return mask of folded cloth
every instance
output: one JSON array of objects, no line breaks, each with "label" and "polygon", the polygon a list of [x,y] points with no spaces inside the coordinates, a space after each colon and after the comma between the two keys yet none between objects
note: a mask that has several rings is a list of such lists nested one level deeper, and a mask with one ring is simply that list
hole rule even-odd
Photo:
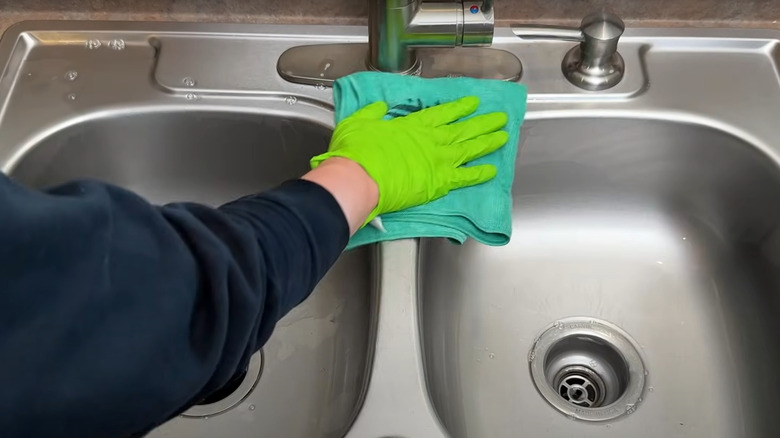
[{"label": "folded cloth", "polygon": [[425,79],[414,76],[375,72],[361,72],[339,79],[333,84],[336,124],[367,104],[384,100],[390,109],[386,118],[400,117],[422,109],[468,96],[477,96],[481,102],[476,112],[467,118],[482,114],[499,111],[507,114],[508,122],[505,128],[509,135],[508,143],[499,150],[465,165],[492,164],[497,167],[497,177],[483,184],[451,191],[448,195],[423,205],[380,216],[384,232],[372,226],[364,226],[350,239],[347,249],[381,241],[421,237],[444,237],[461,244],[469,237],[488,245],[505,245],[511,237],[512,184],[521,124],[524,119],[527,95],[525,86],[511,82],[460,77],[450,78]]}]

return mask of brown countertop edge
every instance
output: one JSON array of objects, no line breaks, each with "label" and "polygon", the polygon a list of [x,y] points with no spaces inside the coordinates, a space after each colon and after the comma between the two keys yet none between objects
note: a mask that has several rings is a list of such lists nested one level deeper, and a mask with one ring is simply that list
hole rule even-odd
[{"label": "brown countertop edge", "polygon": [[[80,12],[34,11],[9,11],[0,16],[0,33],[4,32],[12,25],[22,21],[41,20],[96,20],[119,21],[182,22],[269,24],[310,24],[355,25],[365,26],[367,22],[366,18],[352,17],[317,17],[298,15],[265,15],[243,14],[133,12],[98,12],[92,11]],[[695,20],[675,19],[625,19],[626,27],[674,27],[745,28],[780,29],[780,20],[749,20],[735,19],[723,20],[699,19]],[[580,18],[549,18],[535,19],[531,18],[513,19],[497,19],[497,26],[506,26],[529,23],[567,25],[571,26],[579,24]]]}]

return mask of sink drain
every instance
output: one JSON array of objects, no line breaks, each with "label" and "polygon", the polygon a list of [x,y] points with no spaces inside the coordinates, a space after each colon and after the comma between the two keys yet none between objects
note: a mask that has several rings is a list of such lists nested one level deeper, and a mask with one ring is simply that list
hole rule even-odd
[{"label": "sink drain", "polygon": [[603,381],[599,375],[592,369],[582,366],[573,366],[562,369],[557,378],[555,386],[559,389],[559,394],[567,401],[578,406],[589,407],[599,407],[603,402],[606,391]]},{"label": "sink drain", "polygon": [[636,343],[623,331],[611,323],[591,318],[569,318],[554,323],[543,332],[536,341],[529,355],[531,375],[536,388],[549,404],[571,418],[589,421],[605,421],[633,413],[636,409],[644,390],[647,373]]},{"label": "sink drain", "polygon": [[234,407],[244,401],[251,393],[257,384],[262,373],[263,365],[263,352],[261,350],[253,355],[246,371],[242,375],[238,376],[224,387],[208,397],[199,404],[192,407],[182,414],[183,417],[188,417],[205,418],[222,413]]}]

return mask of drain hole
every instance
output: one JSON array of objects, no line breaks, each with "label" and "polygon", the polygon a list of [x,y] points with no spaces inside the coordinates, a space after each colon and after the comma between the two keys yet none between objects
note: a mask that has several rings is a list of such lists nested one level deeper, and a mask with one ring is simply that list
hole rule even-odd
[{"label": "drain hole", "polygon": [[206,405],[218,402],[226,398],[239,388],[248,374],[248,370],[245,369],[232,378],[230,381],[221,388],[210,395],[197,404],[199,405]]},{"label": "drain hole", "polygon": [[603,402],[605,390],[603,381],[596,372],[586,367],[573,366],[562,369],[556,377],[556,386],[558,387],[559,393],[565,400],[573,404],[583,407],[599,407]]},{"label": "drain hole", "polygon": [[626,390],[629,377],[628,365],[622,355],[610,344],[598,337],[589,335],[572,335],[561,339],[551,347],[545,360],[545,372],[548,383],[566,402],[579,407],[594,408],[605,406],[617,400]]},{"label": "drain hole", "polygon": [[557,321],[546,328],[535,341],[528,358],[532,380],[538,391],[551,406],[572,419],[597,422],[602,422],[633,413],[641,401],[648,374],[636,343],[620,328],[606,321],[583,317],[572,317]]}]

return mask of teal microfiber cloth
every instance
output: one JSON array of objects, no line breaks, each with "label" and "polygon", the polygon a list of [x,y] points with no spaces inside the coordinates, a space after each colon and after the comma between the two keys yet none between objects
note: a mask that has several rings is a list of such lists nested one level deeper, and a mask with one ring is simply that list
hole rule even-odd
[{"label": "teal microfiber cloth", "polygon": [[461,77],[429,79],[405,75],[375,72],[361,72],[338,79],[334,84],[335,122],[339,122],[361,108],[376,101],[385,101],[390,109],[386,118],[403,116],[415,111],[468,96],[477,96],[480,100],[479,108],[472,116],[499,111],[508,114],[508,122],[505,128],[509,135],[508,143],[498,150],[466,165],[492,164],[497,167],[497,177],[483,184],[451,191],[448,195],[423,205],[380,216],[383,231],[371,226],[362,227],[349,241],[347,249],[381,241],[423,237],[444,237],[461,244],[469,237],[488,245],[505,245],[511,237],[511,213],[512,205],[511,190],[521,125],[525,114],[527,92],[525,86],[511,82]]}]

